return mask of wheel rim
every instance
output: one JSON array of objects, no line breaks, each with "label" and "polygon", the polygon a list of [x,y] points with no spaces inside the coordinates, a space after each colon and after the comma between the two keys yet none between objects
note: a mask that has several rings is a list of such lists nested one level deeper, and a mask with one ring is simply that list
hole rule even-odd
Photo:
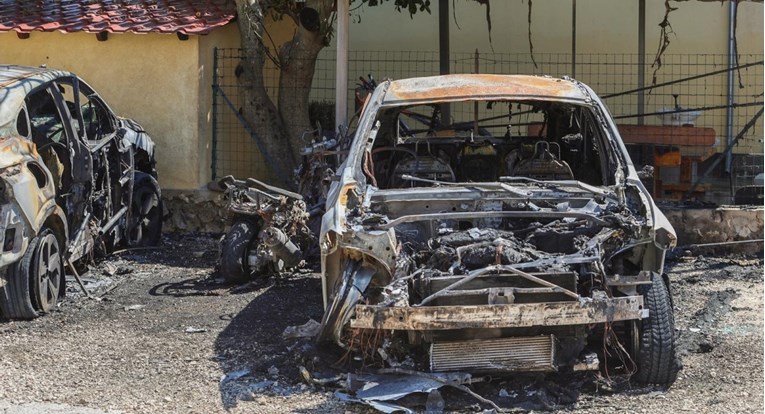
[{"label": "wheel rim", "polygon": [[144,237],[150,235],[159,215],[159,199],[154,191],[146,185],[142,185],[134,192],[131,213],[132,218],[129,233],[129,243],[132,245],[139,245],[145,242]]},{"label": "wheel rim", "polygon": [[54,235],[47,233],[41,240],[37,248],[36,262],[34,279],[35,283],[35,298],[41,312],[47,312],[51,310],[57,302],[61,286],[62,266],[61,257],[57,241]]}]

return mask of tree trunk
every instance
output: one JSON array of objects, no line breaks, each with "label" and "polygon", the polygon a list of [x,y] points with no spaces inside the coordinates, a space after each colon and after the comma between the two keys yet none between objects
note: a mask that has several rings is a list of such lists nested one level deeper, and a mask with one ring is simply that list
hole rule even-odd
[{"label": "tree trunk", "polygon": [[[296,23],[298,24],[293,39],[283,44],[279,51],[279,60],[281,64],[278,105],[279,111],[283,116],[294,160],[299,163],[301,150],[305,145],[301,138],[305,131],[315,129],[316,125],[311,125],[309,119],[309,100],[316,61],[319,53],[324,47],[324,32],[332,29],[325,26],[329,20],[334,4],[334,0],[307,0],[302,10],[315,10],[318,15],[311,13],[301,14]],[[322,128],[332,129],[334,126],[323,125]]]},{"label": "tree trunk", "polygon": [[243,104],[241,113],[266,149],[263,158],[268,165],[270,174],[267,180],[289,188],[294,187],[293,173],[298,159],[291,148],[288,130],[279,112],[267,93],[263,72],[266,56],[264,47],[260,40],[265,35],[264,22],[264,11],[260,1],[237,0],[238,22],[244,59],[239,70],[238,82]]}]

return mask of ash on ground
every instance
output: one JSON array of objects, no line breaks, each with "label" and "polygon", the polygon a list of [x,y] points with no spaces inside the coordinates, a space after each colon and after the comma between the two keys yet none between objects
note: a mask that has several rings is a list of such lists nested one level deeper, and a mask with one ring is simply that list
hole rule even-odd
[{"label": "ash on ground", "polygon": [[[343,375],[375,372],[375,367],[364,366],[360,361],[344,361],[342,352],[317,348],[311,338],[282,336],[286,328],[321,320],[323,311],[320,275],[311,272],[280,275],[238,286],[224,284],[216,271],[219,235],[166,235],[159,250],[125,250],[80,270],[85,285],[93,299],[87,299],[74,279],[67,281],[67,296],[55,312],[33,321],[0,321],[0,407],[27,407],[31,404],[44,404],[76,410],[118,411],[136,413],[173,412],[205,413],[216,412],[376,412],[373,408],[342,400],[336,394],[344,389]],[[669,389],[631,387],[616,365],[598,373],[559,373],[498,378],[470,385],[469,389],[507,411],[574,409],[585,413],[706,411],[763,412],[763,257],[707,257],[698,252],[676,252],[668,266],[671,279],[678,345],[684,367],[676,383]],[[474,413],[493,408],[458,389],[443,387],[438,392],[444,411]],[[394,402],[415,411],[426,411],[430,394],[420,392]]]}]

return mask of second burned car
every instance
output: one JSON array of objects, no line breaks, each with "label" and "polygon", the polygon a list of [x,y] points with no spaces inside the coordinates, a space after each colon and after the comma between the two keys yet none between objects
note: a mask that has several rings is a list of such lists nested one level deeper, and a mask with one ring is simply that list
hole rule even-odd
[{"label": "second burned car", "polygon": [[142,127],[132,120],[118,117],[92,88],[72,73],[52,69],[5,65],[0,65],[0,243],[0,309],[5,318],[30,319],[51,311],[65,291],[65,266],[97,253],[107,253],[118,245],[137,246],[155,245],[160,242],[162,217],[161,195],[155,168],[154,143]]},{"label": "second burned car", "polygon": [[330,191],[320,237],[325,310],[320,338],[369,357],[382,358],[392,365],[410,355],[422,355],[419,368],[435,371],[501,372],[554,370],[568,365],[578,369],[596,369],[607,345],[638,382],[670,385],[680,369],[675,353],[673,312],[668,278],[664,273],[665,251],[675,245],[674,231],[639,180],[614,123],[604,104],[589,87],[572,79],[529,76],[451,75],[381,82],[366,103],[348,155]]}]

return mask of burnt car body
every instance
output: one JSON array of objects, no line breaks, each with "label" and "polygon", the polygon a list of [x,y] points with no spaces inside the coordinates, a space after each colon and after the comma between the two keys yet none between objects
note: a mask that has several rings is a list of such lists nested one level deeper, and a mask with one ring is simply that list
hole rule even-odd
[{"label": "burnt car body", "polygon": [[637,382],[670,385],[680,367],[675,355],[674,328],[668,277],[663,273],[665,251],[676,244],[674,231],[640,182],[615,125],[604,104],[588,86],[569,78],[491,75],[448,75],[381,82],[365,103],[350,151],[330,190],[321,232],[323,298],[325,307],[320,339],[392,365],[410,355],[426,355],[417,367],[433,371],[507,372],[556,370],[561,367],[597,369],[600,355],[617,355]]},{"label": "burnt car body", "polygon": [[65,266],[96,253],[106,253],[118,245],[141,246],[158,244],[161,233],[162,208],[154,157],[154,143],[139,124],[132,120],[117,117],[93,89],[75,75],[64,71],[18,66],[0,65],[0,190],[2,251],[0,255],[0,309],[6,318],[30,319],[51,310],[65,291]]}]

